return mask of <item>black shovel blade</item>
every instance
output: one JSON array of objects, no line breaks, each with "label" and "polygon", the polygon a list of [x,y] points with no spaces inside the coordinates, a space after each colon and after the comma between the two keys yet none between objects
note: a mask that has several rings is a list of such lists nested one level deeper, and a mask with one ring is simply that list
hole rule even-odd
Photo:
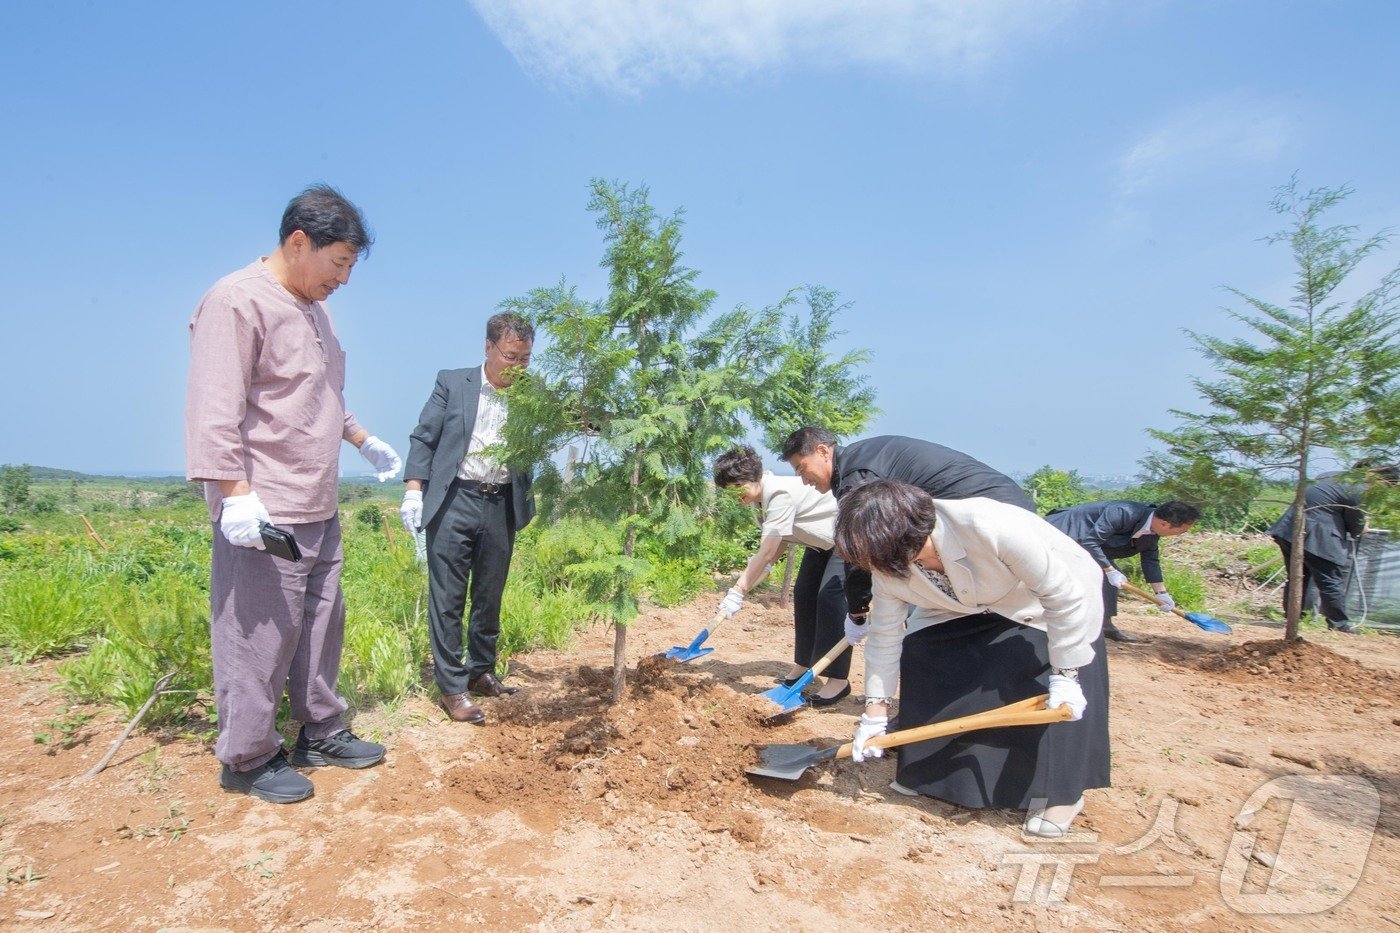
[{"label": "black shovel blade", "polygon": [[771,777],[789,780],[799,780],[808,768],[821,762],[835,758],[839,746],[826,749],[817,749],[807,745],[795,744],[774,744],[776,745],[759,746],[758,750],[760,761],[758,765],[745,770],[749,776]]}]

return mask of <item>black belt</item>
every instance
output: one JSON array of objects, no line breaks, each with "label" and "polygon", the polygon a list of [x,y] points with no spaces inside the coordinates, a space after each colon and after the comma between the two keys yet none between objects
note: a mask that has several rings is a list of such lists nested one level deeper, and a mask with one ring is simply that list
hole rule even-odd
[{"label": "black belt", "polygon": [[485,496],[503,496],[511,490],[511,483],[491,483],[460,479],[456,480],[461,488],[478,493]]}]

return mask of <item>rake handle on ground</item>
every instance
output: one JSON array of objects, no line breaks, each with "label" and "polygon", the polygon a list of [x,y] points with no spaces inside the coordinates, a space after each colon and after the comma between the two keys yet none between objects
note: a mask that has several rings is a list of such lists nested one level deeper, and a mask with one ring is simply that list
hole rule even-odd
[{"label": "rake handle on ground", "polygon": [[[1073,714],[1066,705],[1047,710],[1044,705],[1048,700],[1048,693],[980,713],[878,736],[867,743],[866,747],[885,749],[969,731],[1012,726],[1049,724],[1069,720]],[[836,758],[850,758],[853,743],[846,743],[837,750]]]},{"label": "rake handle on ground", "polygon": [[[1130,583],[1126,582],[1122,584],[1121,588],[1132,594],[1155,603],[1160,607],[1155,595]],[[1173,607],[1170,611],[1181,617],[1189,620],[1187,613],[1179,608]]]}]

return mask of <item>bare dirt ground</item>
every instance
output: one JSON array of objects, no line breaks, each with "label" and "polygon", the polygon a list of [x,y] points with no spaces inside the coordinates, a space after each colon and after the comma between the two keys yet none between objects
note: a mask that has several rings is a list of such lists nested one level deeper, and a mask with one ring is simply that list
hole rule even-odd
[{"label": "bare dirt ground", "polygon": [[[1153,641],[1111,647],[1114,787],[1093,791],[1069,841],[1030,841],[1020,835],[1020,812],[965,810],[888,791],[892,762],[827,764],[793,783],[745,778],[755,744],[811,741],[820,748],[848,741],[859,706],[854,696],[830,710],[802,710],[776,725],[763,724],[768,702],[757,697],[786,666],[792,640],[787,611],[757,599],[714,637],[715,654],[690,666],[642,669],[621,705],[608,707],[611,630],[590,630],[569,652],[538,652],[516,659],[512,675],[522,694],[490,703],[487,727],[451,724],[426,698],[355,721],[360,734],[382,734],[391,751],[385,764],[365,771],[315,770],[316,796],[301,805],[276,806],[221,792],[211,752],[190,736],[136,734],[97,779],[74,782],[104,751],[123,725],[108,711],[80,728],[73,747],[50,751],[32,739],[64,704],[50,664],[0,669],[0,861],[5,869],[0,923],[52,928],[347,929],[488,925],[500,929],[820,930],[848,924],[864,929],[1394,930],[1400,859],[1400,742],[1397,738],[1400,638],[1315,633],[1299,648],[1279,652],[1277,626],[1237,623],[1231,635],[1210,635],[1171,615],[1124,613],[1119,624]],[[631,664],[687,641],[708,621],[716,599],[647,611],[630,630]]]}]

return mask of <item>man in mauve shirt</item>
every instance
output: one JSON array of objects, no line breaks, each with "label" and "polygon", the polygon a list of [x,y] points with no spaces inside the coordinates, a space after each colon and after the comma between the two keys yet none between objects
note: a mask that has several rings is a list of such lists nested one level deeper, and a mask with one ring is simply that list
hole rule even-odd
[{"label": "man in mauve shirt", "polygon": [[[359,210],[331,186],[311,186],[290,202],[283,216],[277,250],[217,282],[202,299],[191,322],[191,357],[185,423],[188,480],[203,481],[214,529],[211,575],[211,647],[219,733],[215,748],[222,788],[277,803],[291,803],[311,797],[314,785],[291,766],[369,767],[383,759],[385,747],[356,738],[341,718],[348,704],[335,692],[346,620],[340,577],[343,560],[337,501],[339,442],[354,443],[383,481],[398,473],[402,462],[393,449],[364,430],[344,406],[345,358],[323,301],[348,280],[354,265],[373,243]],[[264,549],[263,524],[275,524],[292,532],[302,554],[298,561],[276,557]],[[288,761],[274,720],[284,689],[302,728]]]}]

